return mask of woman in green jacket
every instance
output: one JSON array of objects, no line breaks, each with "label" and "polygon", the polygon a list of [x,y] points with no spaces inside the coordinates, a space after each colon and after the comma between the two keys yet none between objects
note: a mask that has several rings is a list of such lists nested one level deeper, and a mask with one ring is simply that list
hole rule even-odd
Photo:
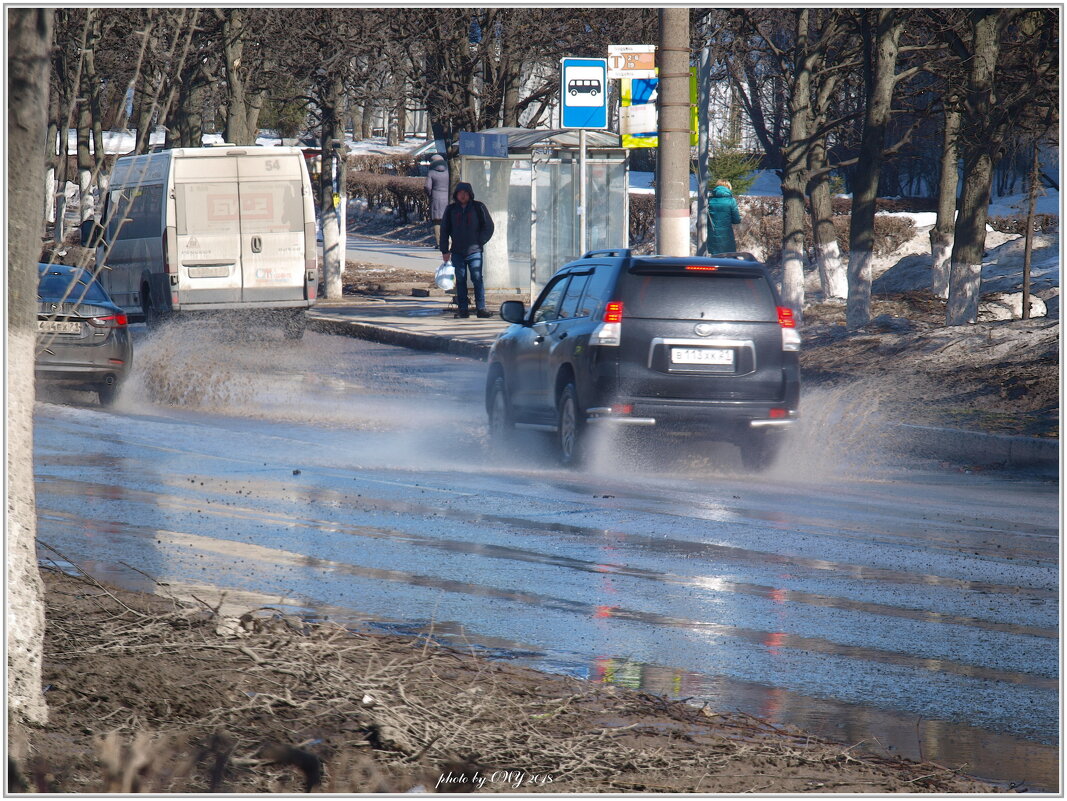
[{"label": "woman in green jacket", "polygon": [[733,195],[730,181],[719,180],[712,191],[707,203],[709,229],[707,240],[707,250],[709,254],[735,252],[737,248],[732,226],[741,222],[738,205]]}]

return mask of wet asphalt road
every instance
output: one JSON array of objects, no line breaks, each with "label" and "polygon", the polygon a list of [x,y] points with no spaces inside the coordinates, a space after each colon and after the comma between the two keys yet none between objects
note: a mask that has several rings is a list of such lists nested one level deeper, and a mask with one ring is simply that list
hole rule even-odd
[{"label": "wet asphalt road", "polygon": [[492,655],[754,714],[851,743],[862,741],[997,779],[1045,789],[1057,786],[1058,678],[1058,495],[1055,483],[1019,476],[961,473],[884,457],[862,431],[878,431],[878,421],[832,393],[805,396],[810,422],[774,473],[756,478],[741,471],[732,448],[676,443],[649,454],[602,442],[589,470],[577,473],[556,468],[542,439],[530,438],[504,464],[490,461],[484,441],[483,363],[311,333],[301,343],[252,339],[236,343],[201,325],[138,337],[136,372],[113,411],[76,396],[37,404],[35,461],[41,556],[134,589],[152,589],[151,577],[173,592],[214,603],[223,591],[234,610],[277,604],[342,621],[409,633],[429,633]]}]

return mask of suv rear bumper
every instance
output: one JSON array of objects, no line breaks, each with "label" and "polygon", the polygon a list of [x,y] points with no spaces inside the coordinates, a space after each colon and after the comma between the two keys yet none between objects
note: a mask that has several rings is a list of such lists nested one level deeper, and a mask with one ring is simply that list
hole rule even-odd
[{"label": "suv rear bumper", "polygon": [[[658,428],[708,432],[751,429],[785,429],[794,425],[798,417],[798,411],[781,403],[765,402],[693,401],[649,402],[620,400],[612,406],[593,407],[586,410],[588,423],[630,426],[653,426]],[[628,413],[618,411],[619,405],[631,407]]]}]

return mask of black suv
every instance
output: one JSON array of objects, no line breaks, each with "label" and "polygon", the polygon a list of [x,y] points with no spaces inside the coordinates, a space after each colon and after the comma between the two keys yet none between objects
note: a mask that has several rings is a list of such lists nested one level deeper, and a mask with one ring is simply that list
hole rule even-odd
[{"label": "black suv", "polygon": [[746,253],[701,258],[635,256],[628,250],[593,251],[557,270],[528,312],[520,301],[504,302],[499,314],[512,325],[499,336],[490,351],[486,398],[491,443],[502,444],[516,426],[555,432],[563,464],[578,462],[587,425],[633,426],[703,435],[737,444],[746,468],[759,470],[769,466],[777,453],[781,432],[796,421],[799,401],[799,336],[792,311],[782,305],[765,268]]}]

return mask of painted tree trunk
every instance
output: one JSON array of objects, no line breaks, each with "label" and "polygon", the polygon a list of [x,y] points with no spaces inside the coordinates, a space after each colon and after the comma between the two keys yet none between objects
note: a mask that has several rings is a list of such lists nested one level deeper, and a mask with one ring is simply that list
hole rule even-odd
[{"label": "painted tree trunk", "polygon": [[949,96],[946,100],[940,167],[940,174],[936,223],[930,232],[932,264],[932,290],[934,295],[943,299],[948,297],[959,178],[959,163],[957,143],[961,120],[961,114],[957,106],[958,98]]},{"label": "painted tree trunk", "polygon": [[[833,212],[829,184],[827,175],[823,175],[814,185],[811,191],[811,213],[815,258],[824,299],[844,299],[847,295],[847,281],[836,231],[833,221]],[[826,164],[824,142],[816,142],[812,150],[812,169],[819,169]]]},{"label": "painted tree trunk", "polygon": [[[811,113],[811,78],[810,63],[805,59],[798,64],[789,99],[789,141],[783,150],[782,189],[783,200],[782,267],[782,301],[792,309],[799,323],[805,300],[804,276],[805,254],[805,191],[809,172]],[[797,15],[796,26],[799,52],[805,52],[808,32],[809,14],[808,9],[802,9]]]},{"label": "painted tree trunk", "polygon": [[[948,326],[976,323],[981,287],[981,272],[985,246],[986,228],[995,154],[999,147],[998,136],[983,135],[978,137],[971,135],[964,140],[964,180],[955,229],[946,319]],[[993,103],[995,71],[999,53],[998,28],[999,10],[978,9],[968,12],[974,28],[973,56],[968,77],[966,116],[961,125],[969,131],[982,131],[987,123]]]},{"label": "painted tree trunk", "polygon": [[[8,116],[7,139],[8,170],[7,381],[7,455],[6,600],[7,694],[9,721],[20,727],[23,723],[46,724],[47,710],[42,688],[42,668],[44,625],[43,589],[37,563],[35,543],[36,521],[33,469],[34,352],[36,345],[36,266],[39,256],[46,151],[45,144],[49,87],[49,52],[51,48],[53,11],[49,9],[8,9]],[[19,738],[9,730],[9,748]]]},{"label": "painted tree trunk", "polygon": [[342,229],[345,206],[342,202],[345,193],[346,173],[343,147],[335,148],[333,142],[344,142],[343,122],[340,116],[340,107],[343,101],[343,87],[340,80],[336,79],[327,88],[321,102],[322,125],[321,131],[322,171],[320,180],[321,198],[320,215],[323,237],[323,269],[325,297],[329,299],[339,299],[342,294],[342,280],[345,261],[345,233]]},{"label": "painted tree trunk", "polygon": [[805,301],[804,278],[804,264],[805,205],[802,184],[802,176],[788,176],[782,181],[783,203],[783,219],[782,270],[783,274],[782,295],[783,303],[793,310],[799,319]]},{"label": "painted tree trunk", "polygon": [[949,292],[946,314],[946,325],[962,325],[976,323],[981,287],[981,274],[985,245],[985,232],[988,215],[988,206],[992,183],[992,156],[986,152],[979,152],[973,161],[965,167],[965,177],[955,231],[955,239],[952,253]]},{"label": "painted tree trunk", "polygon": [[874,247],[874,221],[886,133],[891,114],[900,28],[897,22],[897,12],[892,9],[881,9],[874,12],[877,16],[872,38],[868,39],[869,52],[867,77],[868,97],[858,165],[854,178],[852,214],[850,229],[848,280],[848,297],[845,322],[849,328],[861,327],[871,321],[872,256]]}]

